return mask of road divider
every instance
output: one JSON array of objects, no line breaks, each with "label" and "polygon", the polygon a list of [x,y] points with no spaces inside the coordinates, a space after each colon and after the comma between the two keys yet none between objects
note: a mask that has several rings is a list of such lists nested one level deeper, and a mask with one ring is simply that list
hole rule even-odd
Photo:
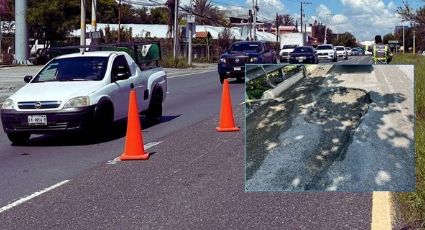
[{"label": "road divider", "polygon": [[148,160],[149,156],[149,153],[145,152],[144,148],[143,139],[140,120],[139,116],[139,112],[137,104],[137,95],[133,84],[131,87],[129,102],[128,118],[125,145],[124,151],[120,157],[120,160]]},{"label": "road divider", "polygon": [[219,123],[219,127],[215,127],[218,132],[229,132],[238,131],[241,129],[237,127],[236,127],[235,123],[234,118],[231,100],[230,91],[228,80],[229,79],[225,79],[223,83],[222,99],[220,117]]}]

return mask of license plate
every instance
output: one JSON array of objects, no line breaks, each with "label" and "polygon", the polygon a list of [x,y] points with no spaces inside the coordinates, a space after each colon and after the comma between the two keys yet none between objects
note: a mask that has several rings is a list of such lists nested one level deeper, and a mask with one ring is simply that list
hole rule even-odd
[{"label": "license plate", "polygon": [[234,70],[237,71],[241,71],[241,67],[234,67]]},{"label": "license plate", "polygon": [[29,115],[28,118],[28,124],[31,125],[47,125],[47,116],[45,115]]},{"label": "license plate", "polygon": [[295,58],[298,60],[303,60],[307,58],[303,56]]}]

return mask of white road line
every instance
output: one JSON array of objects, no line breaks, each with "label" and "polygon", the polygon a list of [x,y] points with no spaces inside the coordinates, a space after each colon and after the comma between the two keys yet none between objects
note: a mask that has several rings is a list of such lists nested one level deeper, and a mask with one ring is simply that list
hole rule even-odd
[{"label": "white road line", "polygon": [[179,75],[168,77],[166,78],[168,79],[181,77],[190,75],[201,74],[215,71],[217,70],[208,70],[206,71],[200,72],[190,73]]},{"label": "white road line", "polygon": [[[159,142],[151,142],[147,144],[144,145],[144,150],[148,150],[148,149],[153,147],[162,143],[162,141],[157,141]],[[113,159],[106,162],[108,163],[105,164],[109,165],[113,165],[120,161],[119,157],[117,157]]]},{"label": "white road line", "polygon": [[71,180],[65,180],[61,182],[60,182],[49,187],[34,193],[26,197],[21,198],[18,200],[5,206],[1,208],[0,209],[0,213],[6,211],[15,207],[40,195],[56,188],[60,186],[69,182]]}]

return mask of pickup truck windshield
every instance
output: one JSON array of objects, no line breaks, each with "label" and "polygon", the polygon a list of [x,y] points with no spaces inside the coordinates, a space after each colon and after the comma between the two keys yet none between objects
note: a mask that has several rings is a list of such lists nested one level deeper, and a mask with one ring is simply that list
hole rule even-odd
[{"label": "pickup truck windshield", "polygon": [[231,48],[229,49],[232,51],[241,51],[256,52],[260,52],[262,51],[262,47],[260,43],[240,43],[238,44],[232,44]]},{"label": "pickup truck windshield", "polygon": [[57,81],[97,81],[102,80],[105,74],[107,66],[108,61],[108,57],[75,57],[71,58],[65,58],[57,59],[53,60],[43,68],[41,72],[35,77],[32,83],[36,82]]},{"label": "pickup truck windshield", "polygon": [[318,45],[317,50],[323,50],[332,49],[332,46],[319,46]]}]

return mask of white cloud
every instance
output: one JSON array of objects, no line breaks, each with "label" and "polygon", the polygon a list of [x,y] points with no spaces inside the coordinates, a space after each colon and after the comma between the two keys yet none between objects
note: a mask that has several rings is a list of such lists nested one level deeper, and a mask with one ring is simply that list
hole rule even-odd
[{"label": "white cloud", "polygon": [[[396,5],[392,0],[386,6],[383,0],[340,0],[343,6],[343,10],[337,14],[336,12],[332,12],[329,8],[322,4],[319,5],[316,9],[316,15],[310,18],[323,22],[331,27],[332,30],[339,32],[343,32],[347,31],[353,33],[359,40],[370,40],[377,34],[381,34],[382,36],[393,31],[396,25],[400,24],[400,17],[395,13]],[[335,15],[328,16],[328,14],[333,14]]]}]

